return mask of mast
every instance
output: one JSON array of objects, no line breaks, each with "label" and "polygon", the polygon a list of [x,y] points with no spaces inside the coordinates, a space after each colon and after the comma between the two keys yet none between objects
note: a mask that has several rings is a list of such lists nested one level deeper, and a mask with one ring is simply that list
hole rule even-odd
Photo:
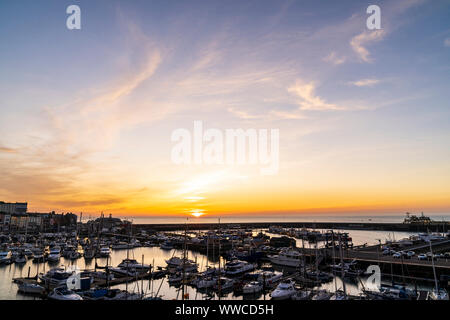
[{"label": "mast", "polygon": [[438,295],[439,291],[437,279],[435,267],[434,260],[434,253],[433,255],[431,240],[429,240],[431,256],[432,256],[432,264],[434,278],[435,284],[436,295],[437,293]]},{"label": "mast", "polygon": [[126,271],[127,275],[126,280],[126,296],[128,299],[128,284],[129,270],[128,266],[129,262],[129,250],[131,242],[132,230],[132,222],[130,222],[130,234],[128,243],[127,248],[127,254]]},{"label": "mast", "polygon": [[186,250],[187,232],[187,223],[188,217],[185,224],[184,243],[183,253],[182,272],[182,300],[185,300],[185,272],[186,254]]},{"label": "mast", "polygon": [[337,282],[335,268],[336,267],[335,260],[335,247],[334,234],[334,230],[332,230],[332,255],[333,271],[335,286],[335,292],[337,292]]},{"label": "mast", "polygon": [[345,281],[345,274],[343,258],[342,249],[341,236],[342,235],[338,234],[339,244],[339,248],[341,264],[341,273],[343,285],[344,296],[346,300],[347,298],[346,288]]}]

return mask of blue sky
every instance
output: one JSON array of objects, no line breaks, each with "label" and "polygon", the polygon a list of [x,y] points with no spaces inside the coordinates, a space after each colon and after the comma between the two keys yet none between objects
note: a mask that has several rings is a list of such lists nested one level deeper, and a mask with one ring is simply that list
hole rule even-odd
[{"label": "blue sky", "polygon": [[[0,171],[7,181],[0,189],[0,198],[13,201],[28,200],[36,210],[73,210],[145,213],[175,212],[185,207],[170,193],[186,180],[195,181],[218,170],[226,170],[228,178],[203,190],[205,203],[198,203],[206,212],[237,211],[240,206],[247,212],[274,210],[283,203],[283,210],[295,212],[305,210],[374,210],[389,212],[411,208],[444,211],[450,208],[449,138],[450,2],[418,0],[406,1],[129,1],[5,1],[0,2]],[[280,173],[275,177],[257,178],[251,168],[174,167],[170,160],[170,133],[179,127],[192,128],[193,120],[201,120],[215,128],[280,128]],[[66,7],[75,3],[81,7],[82,30],[66,29]],[[381,7],[381,30],[371,31],[366,28],[366,7],[375,3]],[[256,203],[267,196],[261,185],[275,185],[283,194],[273,195],[270,204],[250,206],[239,195],[246,194]],[[232,177],[246,177],[246,182],[237,187]]]}]

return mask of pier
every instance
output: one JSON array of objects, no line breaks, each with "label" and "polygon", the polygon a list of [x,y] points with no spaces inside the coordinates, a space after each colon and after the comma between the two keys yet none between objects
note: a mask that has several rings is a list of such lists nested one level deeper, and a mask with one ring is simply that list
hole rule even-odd
[{"label": "pier", "polygon": [[137,231],[143,230],[148,231],[177,231],[186,229],[191,230],[215,230],[229,228],[258,229],[266,229],[272,226],[287,228],[329,229],[344,230],[386,231],[409,232],[446,232],[450,231],[450,222],[442,221],[444,222],[418,223],[379,223],[363,222],[359,223],[341,222],[279,222],[225,223],[219,225],[218,223],[202,223],[176,224],[137,224],[133,225],[133,229]]}]

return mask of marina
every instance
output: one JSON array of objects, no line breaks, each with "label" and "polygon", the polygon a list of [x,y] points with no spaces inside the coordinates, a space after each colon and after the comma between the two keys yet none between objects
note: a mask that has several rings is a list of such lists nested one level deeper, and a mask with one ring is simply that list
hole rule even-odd
[{"label": "marina", "polygon": [[[156,226],[140,225],[104,216],[94,221],[67,226],[64,231],[43,233],[21,230],[1,233],[0,274],[0,300],[42,299],[67,300],[323,300],[417,300],[431,299],[447,300],[450,276],[450,232],[394,232],[383,230],[320,229],[272,224],[267,228],[251,228],[247,226],[219,223],[195,230],[194,225],[187,223],[173,226],[167,231],[156,231]],[[367,270],[374,266],[379,266],[381,285],[373,289],[368,279],[373,274]]]}]

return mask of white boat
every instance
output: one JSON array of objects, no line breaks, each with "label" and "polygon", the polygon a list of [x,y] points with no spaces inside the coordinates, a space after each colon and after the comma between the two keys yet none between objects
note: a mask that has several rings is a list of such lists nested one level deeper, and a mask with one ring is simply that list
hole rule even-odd
[{"label": "white boat", "polygon": [[53,268],[45,274],[40,274],[39,276],[40,280],[44,282],[45,285],[49,285],[58,287],[61,286],[66,285],[67,283],[68,278],[73,275],[73,272],[67,272],[62,268]]},{"label": "white boat", "polygon": [[235,260],[233,260],[225,265],[225,274],[228,276],[234,276],[242,274],[251,271],[255,269],[254,265],[245,261]]},{"label": "white boat", "polygon": [[251,282],[244,285],[243,289],[243,293],[246,294],[253,294],[261,292],[263,289],[263,284],[257,281],[251,281]]},{"label": "white boat", "polygon": [[22,293],[33,294],[40,294],[44,293],[45,289],[45,288],[37,284],[32,283],[22,282],[22,283],[18,285],[18,291]]},{"label": "white boat", "polygon": [[298,251],[291,249],[283,249],[276,255],[269,255],[268,257],[271,262],[272,263],[278,265],[292,267],[300,267],[302,264],[303,257],[302,256]]},{"label": "white boat", "polygon": [[47,259],[51,262],[56,262],[60,260],[61,256],[60,251],[61,253],[61,251],[60,247],[53,247],[50,251]]},{"label": "white boat", "polygon": [[58,287],[60,288],[55,288],[48,296],[49,299],[58,300],[83,300],[83,298],[79,295],[72,291],[62,287]]},{"label": "white boat", "polygon": [[0,264],[9,264],[11,261],[11,252],[9,251],[1,251],[0,254]]},{"label": "white boat", "polygon": [[435,290],[437,289],[435,288],[430,292],[428,292],[427,299],[428,300],[449,300],[449,297],[447,291],[444,289]]},{"label": "white boat", "polygon": [[294,282],[291,280],[284,280],[279,284],[275,290],[271,292],[270,296],[275,300],[283,300],[288,299],[296,293],[296,289],[294,287]]},{"label": "white boat", "polygon": [[139,263],[134,259],[125,259],[117,266],[120,268],[130,269],[143,270],[148,270],[152,267],[150,265],[146,264]]},{"label": "white boat", "polygon": [[178,267],[182,265],[184,261],[185,264],[190,263],[195,263],[193,260],[180,258],[181,257],[173,257],[165,261],[167,262],[168,267]]}]

